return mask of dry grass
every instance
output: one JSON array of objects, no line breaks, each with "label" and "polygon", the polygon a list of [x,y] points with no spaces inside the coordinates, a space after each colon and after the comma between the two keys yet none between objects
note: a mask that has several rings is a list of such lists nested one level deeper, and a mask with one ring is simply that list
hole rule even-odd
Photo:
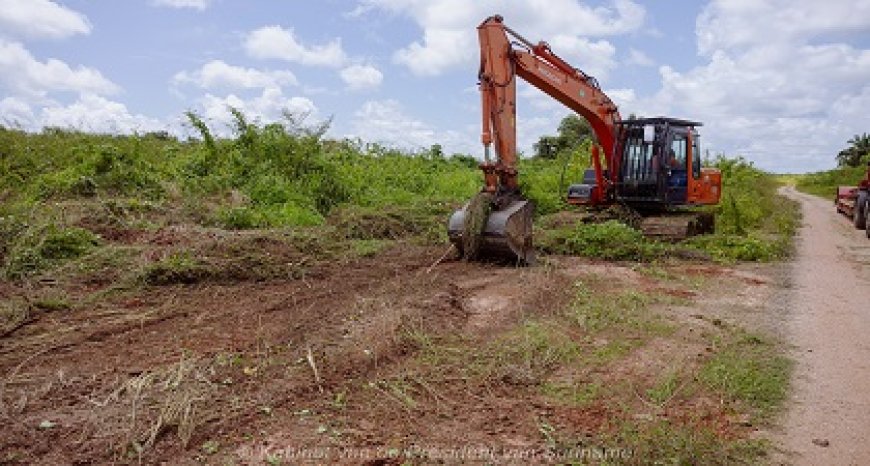
[{"label": "dry grass", "polygon": [[0,302],[0,338],[10,335],[28,322],[31,317],[31,305],[23,300],[17,299],[11,299]]},{"label": "dry grass", "polygon": [[160,441],[173,433],[180,446],[186,447],[199,426],[219,415],[214,402],[219,385],[212,381],[213,371],[213,361],[184,355],[178,362],[166,367],[146,371],[119,384],[114,390],[100,398],[88,400],[93,407],[91,417],[97,431],[96,437],[108,439],[112,443],[111,448],[120,457],[136,457],[140,459]]}]

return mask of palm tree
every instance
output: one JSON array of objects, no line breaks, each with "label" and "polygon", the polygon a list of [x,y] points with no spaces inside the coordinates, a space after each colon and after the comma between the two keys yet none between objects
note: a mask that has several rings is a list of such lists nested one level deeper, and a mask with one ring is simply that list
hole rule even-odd
[{"label": "palm tree", "polygon": [[838,153],[836,157],[838,165],[842,167],[846,166],[851,167],[859,166],[870,153],[870,134],[864,133],[860,135],[854,135],[847,143],[849,146]]}]

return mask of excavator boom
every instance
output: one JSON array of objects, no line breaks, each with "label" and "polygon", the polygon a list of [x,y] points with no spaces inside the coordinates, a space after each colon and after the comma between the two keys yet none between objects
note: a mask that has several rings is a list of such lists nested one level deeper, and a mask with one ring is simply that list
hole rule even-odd
[{"label": "excavator boom", "polygon": [[[486,19],[478,28],[480,55],[479,86],[482,106],[482,141],[485,151],[485,160],[481,167],[486,177],[484,191],[495,193],[500,189],[517,190],[516,105],[516,76],[523,79],[587,119],[608,158],[614,153],[617,127],[616,122],[620,120],[619,110],[608,96],[602,92],[595,79],[574,68],[555,54],[545,42],[532,43],[505,25],[501,16],[493,16]],[[496,160],[492,161],[489,156],[491,147],[494,143]],[[608,160],[607,167],[614,162]]]}]

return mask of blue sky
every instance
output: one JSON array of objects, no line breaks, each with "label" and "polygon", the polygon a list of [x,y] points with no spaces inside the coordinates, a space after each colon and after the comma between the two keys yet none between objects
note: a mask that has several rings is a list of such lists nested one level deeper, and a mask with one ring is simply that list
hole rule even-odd
[{"label": "blue sky", "polygon": [[[625,114],[668,115],[704,121],[702,142],[711,152],[745,156],[763,168],[781,172],[825,169],[833,165],[834,156],[852,135],[870,130],[870,0],[774,0],[652,1],[618,0],[428,0],[161,0],[95,1],[0,0],[0,122],[36,131],[44,126],[68,126],[91,131],[129,132],[164,130],[187,136],[182,112],[191,109],[203,114],[217,133],[228,133],[228,104],[263,122],[282,118],[282,110],[309,114],[311,123],[333,117],[329,135],[416,149],[439,143],[448,151],[480,155],[478,97],[475,89],[477,65],[476,25],[489,14],[502,13],[507,23],[534,41],[545,39],[564,59],[596,77]],[[527,152],[539,135],[552,133],[567,111],[536,90],[521,84],[519,103],[519,147]]]}]

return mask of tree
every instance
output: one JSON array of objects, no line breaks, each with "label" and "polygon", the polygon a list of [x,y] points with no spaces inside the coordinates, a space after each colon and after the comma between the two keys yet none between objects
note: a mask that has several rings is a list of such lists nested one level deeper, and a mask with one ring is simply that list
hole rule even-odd
[{"label": "tree", "polygon": [[575,114],[570,114],[561,120],[557,130],[559,135],[555,136],[546,135],[541,137],[537,143],[533,147],[536,157],[551,159],[556,158],[559,153],[574,150],[581,146],[584,140],[592,138],[593,134],[591,127],[587,120]]},{"label": "tree", "polygon": [[861,135],[855,135],[846,143],[850,145],[838,153],[836,157],[838,166],[843,167],[855,167],[861,165],[870,155],[870,134],[864,133]]}]

